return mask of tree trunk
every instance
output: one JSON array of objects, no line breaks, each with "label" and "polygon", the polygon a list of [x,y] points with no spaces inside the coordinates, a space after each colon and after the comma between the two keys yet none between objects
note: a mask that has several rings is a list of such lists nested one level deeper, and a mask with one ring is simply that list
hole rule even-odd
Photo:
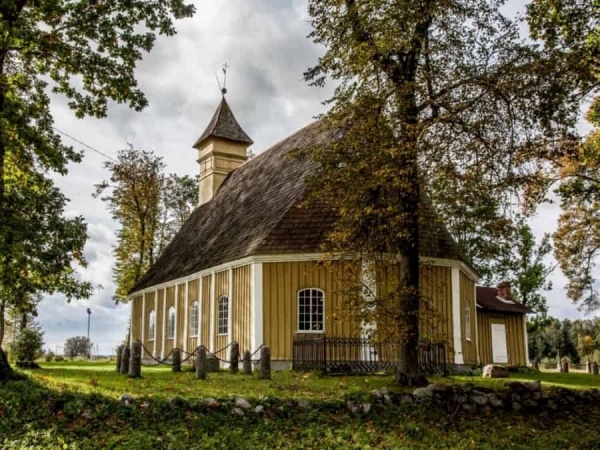
[{"label": "tree trunk", "polygon": [[398,325],[400,329],[399,363],[396,378],[397,383],[406,386],[421,386],[427,384],[427,380],[421,369],[418,359],[420,339],[419,326],[420,300],[419,221],[420,186],[418,174],[416,145],[414,151],[406,152],[408,161],[403,164],[407,171],[404,175],[415,181],[409,191],[401,194],[402,213],[406,216],[406,234],[408,238],[399,243],[399,247],[402,260],[399,266],[399,312]]},{"label": "tree trunk", "polygon": [[6,355],[2,349],[2,344],[4,336],[5,328],[4,318],[5,316],[5,304],[3,300],[0,304],[0,382],[8,380],[14,378],[14,372],[10,366],[8,359]]}]

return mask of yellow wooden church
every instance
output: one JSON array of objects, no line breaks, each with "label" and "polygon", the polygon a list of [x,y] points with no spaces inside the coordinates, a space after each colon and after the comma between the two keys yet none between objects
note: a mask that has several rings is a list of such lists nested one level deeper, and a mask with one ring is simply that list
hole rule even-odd
[{"label": "yellow wooden church", "polygon": [[[336,138],[316,121],[249,160],[248,149],[253,142],[238,123],[224,96],[208,126],[193,146],[197,151],[200,176],[199,205],[156,263],[131,291],[131,340],[140,340],[155,358],[165,358],[175,346],[188,352],[203,344],[213,353],[233,341],[239,342],[241,350],[255,350],[263,343],[270,345],[273,364],[277,367],[290,367],[294,337],[299,335],[351,337],[363,334],[360,322],[345,316],[344,297],[332,266],[345,264],[338,260],[324,266],[320,246],[332,223],[334,214],[322,207],[299,208],[307,193],[306,178],[317,170],[313,163],[303,158],[290,158],[290,152],[326,142]],[[447,362],[459,366],[494,362],[515,365],[528,364],[525,315],[529,310],[511,299],[509,287],[477,288],[478,274],[462,256],[457,244],[437,218],[431,205],[423,204],[421,208],[421,281],[423,294],[431,299],[431,306],[436,312],[435,338],[444,342]],[[385,270],[377,271],[372,289],[385,289]]]}]

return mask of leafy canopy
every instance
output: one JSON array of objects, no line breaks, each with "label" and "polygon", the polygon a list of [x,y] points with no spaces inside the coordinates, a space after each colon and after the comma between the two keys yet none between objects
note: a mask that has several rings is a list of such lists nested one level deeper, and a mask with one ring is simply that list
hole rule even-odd
[{"label": "leafy canopy", "polygon": [[[531,152],[542,138],[572,126],[576,121],[577,105],[564,87],[574,83],[563,70],[563,61],[520,39],[518,24],[501,14],[502,1],[466,0],[396,0],[390,1],[314,0],[309,2],[314,41],[325,46],[326,51],[315,66],[306,72],[307,81],[321,87],[328,78],[338,82],[325,123],[339,138],[331,144],[317,146],[308,153],[323,169],[312,181],[318,200],[328,202],[339,213],[335,229],[329,237],[328,249],[358,255],[384,253],[402,261],[398,266],[396,294],[387,297],[386,315],[392,318],[406,343],[400,353],[410,367],[399,367],[415,375],[418,340],[420,220],[437,220],[424,216],[423,206],[431,199],[439,211],[461,211],[455,205],[468,199],[474,206],[465,209],[464,216],[479,219],[473,211],[483,210],[487,215],[475,231],[479,233],[489,224],[503,227],[502,216],[539,172]],[[486,211],[483,204],[493,198],[493,207]]]}]

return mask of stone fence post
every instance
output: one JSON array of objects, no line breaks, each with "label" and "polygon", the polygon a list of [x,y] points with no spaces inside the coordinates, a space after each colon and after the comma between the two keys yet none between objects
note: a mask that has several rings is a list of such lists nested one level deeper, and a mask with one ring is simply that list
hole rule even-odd
[{"label": "stone fence post", "polygon": [[599,373],[599,366],[597,362],[593,362],[592,365],[592,374],[594,375],[598,375]]},{"label": "stone fence post", "polygon": [[539,371],[540,367],[540,365],[539,361],[535,360],[533,363],[533,369]]},{"label": "stone fence post", "polygon": [[589,374],[593,373],[592,372],[592,365],[591,361],[588,360],[586,363],[586,372]]},{"label": "stone fence post", "polygon": [[172,372],[181,372],[181,356],[180,349],[176,347],[173,351],[172,356]]},{"label": "stone fence post", "polygon": [[237,373],[239,368],[239,360],[240,354],[239,347],[239,343],[234,341],[231,346],[230,355],[230,369],[232,373]]},{"label": "stone fence post", "polygon": [[131,378],[141,378],[141,367],[142,347],[142,343],[139,341],[137,341],[132,344],[131,356],[129,364],[129,368],[128,375]]},{"label": "stone fence post", "polygon": [[561,364],[561,372],[565,373],[569,373],[569,361],[567,360],[563,360]]},{"label": "stone fence post", "polygon": [[270,349],[267,345],[261,348],[260,355],[260,369],[259,378],[263,380],[271,380],[271,366],[270,362],[271,360]]},{"label": "stone fence post", "polygon": [[197,351],[196,366],[196,378],[204,380],[207,376],[207,352],[205,347],[201,346]]},{"label": "stone fence post", "polygon": [[130,353],[131,355],[130,349],[128,346],[124,346],[122,353],[122,355],[120,371],[121,374],[128,374],[129,370]]},{"label": "stone fence post", "polygon": [[117,349],[116,362],[116,371],[117,373],[121,373],[121,365],[122,361],[123,345],[119,345]]},{"label": "stone fence post", "polygon": [[247,375],[251,375],[252,373],[252,367],[251,354],[249,350],[244,351],[243,362],[243,373]]}]

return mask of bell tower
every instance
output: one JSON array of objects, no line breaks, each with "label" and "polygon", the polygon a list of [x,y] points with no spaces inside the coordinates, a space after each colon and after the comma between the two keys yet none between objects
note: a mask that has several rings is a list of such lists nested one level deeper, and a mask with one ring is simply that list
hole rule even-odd
[{"label": "bell tower", "polygon": [[196,142],[193,147],[198,150],[198,161],[200,169],[199,205],[209,202],[213,197],[229,173],[239,167],[248,159],[247,152],[248,147],[253,144],[252,140],[244,131],[238,123],[231,110],[226,100],[224,90],[222,99],[207,128]]}]

